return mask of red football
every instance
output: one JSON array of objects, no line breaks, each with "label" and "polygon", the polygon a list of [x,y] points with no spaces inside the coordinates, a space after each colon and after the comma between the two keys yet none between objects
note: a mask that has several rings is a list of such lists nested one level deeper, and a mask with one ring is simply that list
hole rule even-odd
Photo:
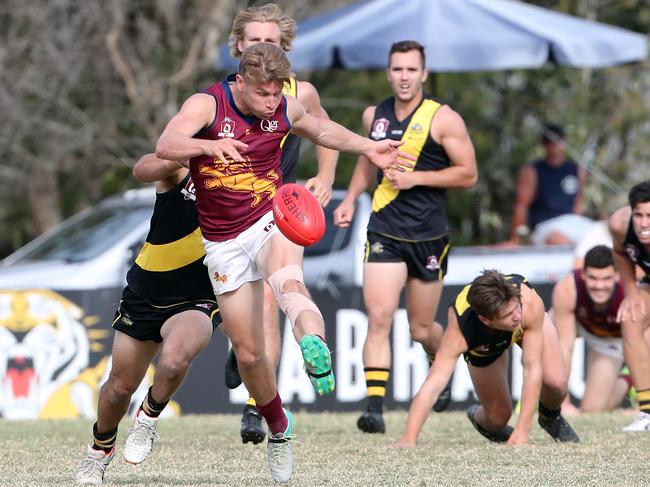
[{"label": "red football", "polygon": [[282,233],[291,241],[302,246],[309,246],[315,244],[323,237],[325,230],[325,218],[323,210],[316,198],[306,187],[293,183],[289,183],[280,187],[273,200],[273,213],[276,224]]}]

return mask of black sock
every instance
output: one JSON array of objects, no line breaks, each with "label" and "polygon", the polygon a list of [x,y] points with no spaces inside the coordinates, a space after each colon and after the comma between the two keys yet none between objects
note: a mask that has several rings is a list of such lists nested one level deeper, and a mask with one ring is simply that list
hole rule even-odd
[{"label": "black sock", "polygon": [[93,432],[94,442],[92,448],[98,450],[102,450],[108,453],[111,451],[115,444],[117,436],[118,429],[117,427],[107,432],[99,433],[97,427],[97,422],[93,426]]},{"label": "black sock", "polygon": [[146,396],[141,406],[144,412],[150,417],[157,418],[165,408],[169,401],[161,402],[155,401],[152,397],[152,387],[150,387]]},{"label": "black sock", "polygon": [[364,372],[368,393],[368,403],[367,410],[371,412],[383,413],[383,402],[390,373],[390,369],[374,367],[365,367]]},{"label": "black sock", "polygon": [[545,418],[552,419],[554,419],[560,416],[561,410],[560,408],[554,409],[550,409],[543,405],[543,404],[540,400],[539,405],[539,415]]}]

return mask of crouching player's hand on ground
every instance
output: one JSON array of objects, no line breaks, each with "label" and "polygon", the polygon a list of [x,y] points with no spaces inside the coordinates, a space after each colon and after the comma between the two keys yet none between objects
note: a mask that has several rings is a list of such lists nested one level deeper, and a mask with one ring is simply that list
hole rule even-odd
[{"label": "crouching player's hand on ground", "polygon": [[529,445],[529,435],[520,431],[516,427],[507,442],[510,445]]},{"label": "crouching player's hand on ground", "polygon": [[416,447],[416,446],[415,442],[410,441],[406,441],[402,439],[399,440],[399,441],[391,443],[385,446],[389,449],[411,449]]}]

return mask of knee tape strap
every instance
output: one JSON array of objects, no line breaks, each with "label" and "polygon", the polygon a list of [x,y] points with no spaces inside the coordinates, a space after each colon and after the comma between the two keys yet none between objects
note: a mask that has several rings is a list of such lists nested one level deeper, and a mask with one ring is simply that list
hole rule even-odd
[{"label": "knee tape strap", "polygon": [[298,292],[293,291],[287,292],[283,292],[284,284],[288,281],[293,280],[303,284],[303,274],[301,265],[290,265],[282,268],[273,273],[267,280],[272,289],[279,306],[289,319],[293,327],[295,327],[296,320],[299,314],[304,311],[310,311],[316,313],[322,320],[322,315],[317,307],[310,298]]}]

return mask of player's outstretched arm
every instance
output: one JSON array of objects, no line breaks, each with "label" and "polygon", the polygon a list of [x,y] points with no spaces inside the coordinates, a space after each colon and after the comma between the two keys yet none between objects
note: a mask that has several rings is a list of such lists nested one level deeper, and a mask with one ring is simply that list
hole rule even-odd
[{"label": "player's outstretched arm", "polygon": [[[316,154],[318,165],[318,173],[313,177],[307,180],[305,186],[311,190],[323,207],[327,206],[332,196],[332,189],[334,182],[339,153],[335,150],[330,149],[316,144]],[[321,105],[320,97],[314,86],[310,83],[303,81],[298,81],[298,99],[305,109],[306,112],[315,117],[329,120],[330,118],[327,112]]]},{"label": "player's outstretched arm", "polygon": [[216,102],[212,96],[202,93],[198,93],[187,99],[177,114],[170,120],[158,141],[156,147],[156,156],[162,159],[183,161],[197,156],[206,155],[216,157],[226,163],[226,157],[236,161],[244,160],[239,152],[244,150],[248,147],[245,143],[235,140],[229,139],[209,140],[192,138],[195,134],[212,123],[216,112]]},{"label": "player's outstretched arm", "polygon": [[517,178],[516,189],[516,196],[511,225],[511,242],[515,244],[520,244],[520,234],[522,230],[527,230],[527,225],[529,209],[535,196],[537,189],[537,176],[534,169],[530,164],[522,167]]},{"label": "player's outstretched arm", "polygon": [[135,178],[142,182],[155,182],[156,193],[163,193],[169,191],[175,186],[187,175],[188,169],[187,170],[188,161],[174,161],[159,159],[154,153],[143,155],[134,166],[133,170],[133,174]]},{"label": "player's outstretched arm", "polygon": [[[377,173],[377,167],[370,163],[365,156],[359,156],[345,196],[343,200],[335,210],[333,214],[335,224],[340,227],[344,228],[349,226],[354,215],[355,209],[355,203],[360,194],[368,188]],[[363,113],[362,120],[364,131],[368,133],[375,111],[375,107],[371,106],[366,108]]]},{"label": "player's outstretched arm", "polygon": [[448,314],[449,318],[447,328],[444,333],[434,361],[425,380],[410,406],[405,430],[398,442],[389,446],[395,448],[409,448],[415,446],[418,437],[440,393],[444,388],[451,377],[458,359],[461,354],[467,350],[467,344],[460,330],[454,310],[450,308]]},{"label": "player's outstretched arm", "polygon": [[310,140],[315,144],[347,152],[364,155],[374,164],[383,169],[394,167],[401,169],[412,167],[416,157],[396,149],[404,143],[387,139],[380,141],[374,141],[358,135],[330,120],[319,119],[308,114],[296,99],[288,97],[288,115],[295,133]]},{"label": "player's outstretched arm", "polygon": [[183,178],[187,167],[187,161],[174,161],[157,158],[154,153],[150,153],[141,157],[133,167],[133,176],[138,180],[142,182],[154,182],[172,178],[183,169]]},{"label": "player's outstretched arm", "polygon": [[534,291],[522,285],[522,307],[523,313],[522,320],[524,331],[522,345],[522,356],[523,374],[521,408],[518,420],[508,443],[514,445],[528,444],[532,421],[540,396],[542,381],[543,322],[548,318],[545,312],[543,301]]},{"label": "player's outstretched arm", "polygon": [[576,321],[575,314],[576,290],[574,274],[570,273],[559,281],[554,286],[552,294],[552,320],[558,332],[565,366],[567,370],[570,370],[573,347],[576,339]]}]

